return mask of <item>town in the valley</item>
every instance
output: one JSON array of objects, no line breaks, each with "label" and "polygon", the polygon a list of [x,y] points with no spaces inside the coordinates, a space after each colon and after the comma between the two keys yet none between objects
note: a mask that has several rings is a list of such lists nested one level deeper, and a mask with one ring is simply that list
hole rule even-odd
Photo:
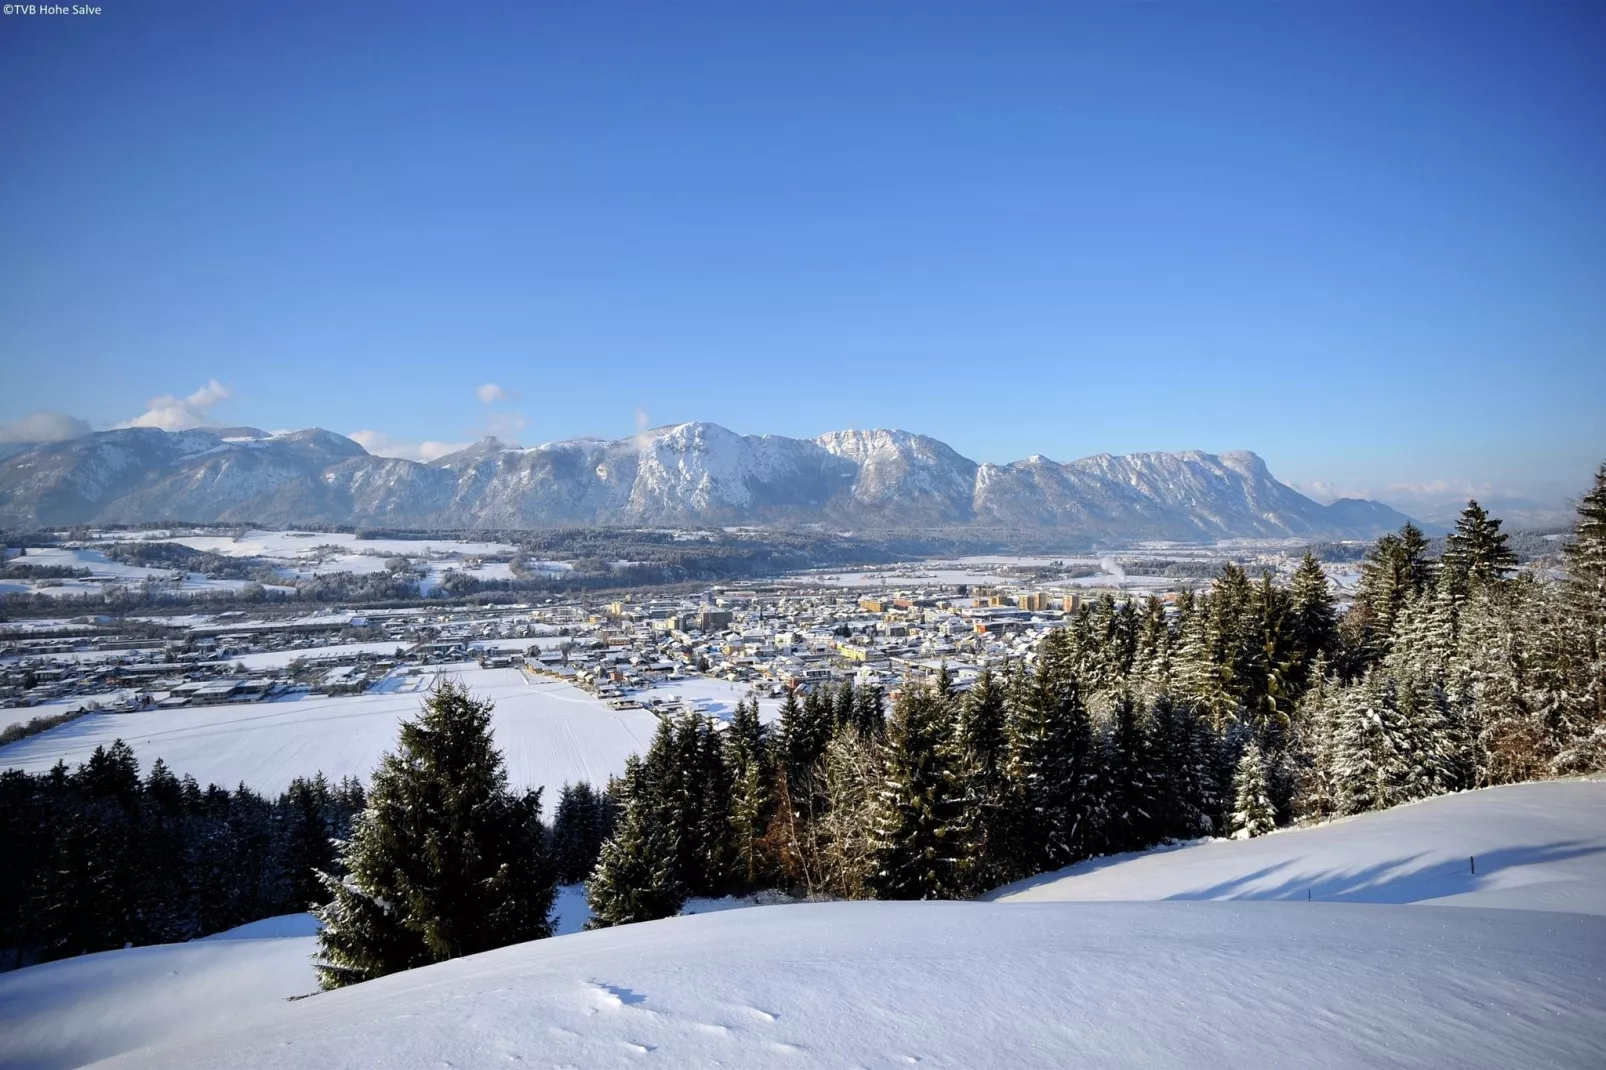
[{"label": "town in the valley", "polygon": [[[928,679],[945,667],[955,689],[964,690],[986,665],[1031,664],[1040,637],[1088,605],[1159,599],[1169,612],[1180,593],[1204,586],[1222,563],[1233,560],[1252,571],[1287,575],[1305,548],[1295,541],[1238,542],[1213,546],[1149,545],[1095,557],[989,555],[879,567],[866,571],[818,570],[667,595],[648,588],[509,604],[447,604],[439,598],[399,607],[285,605],[197,612],[105,612],[0,621],[0,699],[12,724],[42,714],[112,713],[414,691],[437,676],[481,669],[514,669],[533,685],[569,684],[614,709],[645,709],[660,714],[727,709],[734,693],[776,698],[789,688],[810,689],[849,680],[894,698],[903,685]],[[113,602],[120,585],[157,583],[179,590],[206,577],[170,573],[131,575],[93,549],[67,545],[11,559],[36,561],[65,555],[86,574],[72,582]],[[469,555],[438,549],[436,565],[446,577],[508,567],[480,545]],[[1327,566],[1340,597],[1354,582],[1354,563]]]}]

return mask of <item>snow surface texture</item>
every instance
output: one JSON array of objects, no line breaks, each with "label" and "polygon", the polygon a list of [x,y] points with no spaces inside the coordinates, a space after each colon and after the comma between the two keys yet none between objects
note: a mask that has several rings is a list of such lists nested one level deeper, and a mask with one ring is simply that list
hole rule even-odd
[{"label": "snow surface texture", "polygon": [[[1056,1066],[1413,1066],[1430,1067],[1599,1066],[1606,1039],[1606,918],[1599,917],[1606,838],[1606,782],[1564,782],[1463,793],[1319,828],[1243,842],[1206,843],[1079,866],[981,903],[837,903],[720,911],[525,944],[286,1004],[263,984],[249,996],[219,963],[216,991],[199,986],[184,1013],[160,986],[188,983],[120,965],[206,945],[237,948],[239,975],[257,969],[264,941],[234,940],[109,953],[0,976],[0,1007],[23,1009],[19,1025],[0,1020],[0,1061],[41,1068],[71,1065],[72,1057],[51,1047],[51,1026],[95,1052],[123,1051],[108,1066],[336,1068],[466,1066]],[[1372,895],[1372,902],[1072,902],[1076,899],[1304,898],[1284,882],[1342,875],[1334,896]],[[1449,881],[1448,855],[1479,851],[1477,877]],[[1467,907],[1439,906],[1447,890]],[[133,1008],[152,1008],[152,1027]]]},{"label": "snow surface texture", "polygon": [[285,999],[318,990],[309,956],[315,947],[313,921],[307,914],[256,922],[205,940],[112,951],[50,963],[0,975],[0,1066],[22,1070],[75,1067],[149,1044],[222,1028],[241,1015],[276,1006]]},{"label": "snow surface texture", "polygon": [[1500,787],[1434,799],[1303,830],[1288,830],[1248,841],[1213,841],[1097,859],[1001,888],[987,898],[1009,901],[1231,900],[1260,899],[1500,907],[1606,915],[1606,781],[1565,781]]}]

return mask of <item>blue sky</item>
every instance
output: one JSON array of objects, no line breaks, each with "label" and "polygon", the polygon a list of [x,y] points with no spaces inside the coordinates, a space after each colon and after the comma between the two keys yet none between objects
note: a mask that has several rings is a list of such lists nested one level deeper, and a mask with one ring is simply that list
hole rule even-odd
[{"label": "blue sky", "polygon": [[1284,480],[1404,499],[1403,485],[1492,488],[1552,499],[1581,488],[1606,448],[1606,4],[1162,4],[132,3],[104,0],[101,17],[0,19],[0,249],[0,424],[43,409],[104,427],[127,421],[329,427],[405,452],[497,431],[526,443],[702,418],[743,431],[806,435],[848,426],[897,426],[934,435],[979,461],[1177,448],[1255,448]]}]

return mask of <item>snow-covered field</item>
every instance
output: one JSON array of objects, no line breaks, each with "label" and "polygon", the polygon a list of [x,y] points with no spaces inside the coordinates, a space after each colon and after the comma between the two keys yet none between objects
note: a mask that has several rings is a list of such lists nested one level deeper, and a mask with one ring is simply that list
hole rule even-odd
[{"label": "snow-covered field", "polygon": [[[133,692],[129,690],[118,690],[39,703],[30,707],[0,707],[0,729],[16,724],[25,723],[37,718],[49,717],[85,708],[97,704],[104,707],[113,706],[132,696]],[[6,749],[0,749],[0,756],[5,755]],[[0,760],[0,768],[8,767]]]},{"label": "snow-covered field", "polygon": [[[399,721],[417,714],[425,690],[437,672],[460,680],[477,696],[494,701],[493,731],[515,785],[546,786],[549,807],[563,782],[585,780],[600,788],[611,775],[622,773],[627,756],[646,750],[658,719],[646,710],[617,710],[572,685],[515,669],[483,669],[472,663],[431,668],[416,676],[392,675],[376,693],[335,697],[307,695],[293,700],[91,715],[0,749],[0,767],[42,772],[63,759],[71,766],[86,760],[95,747],[121,738],[133,748],[144,770],[159,756],[177,775],[192,774],[201,784],[246,785],[262,793],[278,794],[295,778],[321,771],[332,780],[352,774],[366,781],[382,753],[394,748]],[[701,699],[710,715],[727,719],[746,687],[719,680],[692,677],[636,697],[679,695],[684,700]],[[267,659],[274,664],[336,648],[244,655],[239,660]],[[15,711],[20,721],[60,710],[54,705]],[[778,716],[779,702],[766,699],[760,704],[767,720]],[[360,644],[388,652],[396,643]],[[64,708],[74,708],[86,700],[70,700]]]},{"label": "snow-covered field", "polygon": [[[350,774],[366,780],[383,752],[395,748],[399,721],[417,714],[422,698],[415,690],[339,697],[303,697],[297,700],[90,716],[0,749],[0,767],[41,772],[62,758],[72,766],[85,760],[96,746],[121,738],[133,748],[144,770],[160,756],[176,774],[192,774],[200,783],[245,784],[262,793],[277,794],[294,778],[321,771],[333,780]],[[645,710],[616,711],[576,687],[512,669],[483,669],[468,665],[441,668],[497,707],[492,722],[496,743],[506,757],[513,785],[546,786],[549,807],[563,782],[585,780],[599,787],[622,770],[627,756],[645,749],[656,727],[656,717]]]},{"label": "snow-covered field", "polygon": [[[513,544],[449,539],[360,539],[355,534],[289,531],[249,531],[238,537],[203,535],[174,536],[167,532],[153,532],[140,541],[172,543],[228,557],[259,560],[289,580],[342,573],[365,574],[385,571],[390,558],[405,557],[426,567],[420,583],[421,594],[437,587],[445,570],[457,569],[483,580],[506,580],[514,578],[507,561],[478,562],[481,557],[507,557],[518,552]],[[209,579],[198,573],[122,564],[111,560],[91,546],[30,547],[24,560],[28,565],[90,568],[91,578],[48,581],[19,580],[0,583],[0,594],[42,593],[54,596],[100,593],[110,584],[136,584],[146,579],[175,581],[174,591],[187,592],[238,589],[248,581],[233,579]],[[528,570],[560,574],[573,568],[572,563],[551,561],[525,562]],[[129,532],[99,533],[98,538],[128,541]]]},{"label": "snow-covered field", "polygon": [[247,581],[235,579],[210,579],[198,573],[189,573],[169,569],[130,565],[110,560],[102,553],[92,549],[68,547],[31,547],[22,562],[32,566],[82,568],[90,570],[88,579],[34,580],[11,581],[0,585],[0,594],[40,593],[54,597],[101,593],[110,585],[133,585],[149,580],[175,584],[170,589],[183,593],[241,589]]},{"label": "snow-covered field", "polygon": [[321,659],[357,654],[372,654],[392,656],[407,649],[411,644],[394,641],[383,641],[368,643],[353,643],[244,654],[231,658],[231,663],[243,664],[247,670],[254,671],[286,667],[296,660],[304,658]]},{"label": "snow-covered field", "polygon": [[349,554],[369,557],[457,555],[499,555],[515,553],[517,548],[511,544],[484,542],[470,542],[446,538],[420,539],[361,539],[354,534],[340,533],[252,530],[238,538],[223,536],[186,536],[154,540],[175,542],[191,548],[233,557],[261,557],[294,560],[307,555],[317,547],[337,547]]},{"label": "snow-covered field", "polygon": [[[305,990],[311,939],[213,941],[109,953],[0,976],[0,1062],[46,1069],[121,1050],[108,1066],[341,1068],[462,1066],[887,1067],[1231,1066],[1598,1067],[1606,1040],[1606,926],[1601,860],[1606,853],[1606,783],[1564,782],[1468,792],[1337,824],[1244,842],[1207,843],[1080,866],[986,902],[812,904],[720,911],[521,945],[289,1003],[283,997]],[[1092,899],[1202,899],[1234,896],[1304,900],[1282,884],[1346,873],[1332,897],[1370,901],[1087,902]],[[1446,885],[1439,857],[1476,851],[1479,871]],[[301,974],[272,975],[271,956],[302,957]]]}]

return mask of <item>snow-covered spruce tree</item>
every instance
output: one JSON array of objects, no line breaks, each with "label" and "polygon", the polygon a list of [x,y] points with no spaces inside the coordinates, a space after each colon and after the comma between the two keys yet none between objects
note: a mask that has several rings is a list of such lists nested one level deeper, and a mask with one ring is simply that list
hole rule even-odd
[{"label": "snow-covered spruce tree", "polygon": [[1275,811],[1269,795],[1262,753],[1257,745],[1251,741],[1245,749],[1239,761],[1234,781],[1235,802],[1230,827],[1233,838],[1249,838],[1261,836],[1276,829]]},{"label": "snow-covered spruce tree", "polygon": [[1606,768],[1606,462],[1597,469],[1592,488],[1579,500],[1572,542],[1566,548],[1567,579],[1565,583],[1566,604],[1576,625],[1578,644],[1580,707],[1587,711],[1587,722],[1578,736],[1568,741],[1563,753],[1556,758],[1557,770],[1573,772]]},{"label": "snow-covered spruce tree", "polygon": [[1005,686],[986,668],[959,704],[954,740],[965,785],[964,795],[972,808],[967,822],[973,831],[974,848],[967,882],[973,890],[984,890],[1013,879],[1012,860],[1016,854],[1017,830],[1013,827],[1006,770],[1008,751]]},{"label": "snow-covered spruce tree", "polygon": [[1474,585],[1493,583],[1517,568],[1517,558],[1507,545],[1507,536],[1500,532],[1501,519],[1493,518],[1474,500],[1470,499],[1449,536],[1440,564],[1445,581],[1456,591],[1464,592]]},{"label": "snow-covered spruce tree", "polygon": [[774,876],[774,867],[763,846],[774,808],[774,769],[767,729],[760,721],[757,698],[738,702],[732,721],[723,734],[726,764],[732,779],[729,823],[732,878],[751,887],[760,887]]},{"label": "snow-covered spruce tree", "polygon": [[1094,766],[1096,762],[1089,717],[1074,677],[1059,677],[1042,665],[1036,675],[1022,678],[1010,694],[1008,775],[1015,826],[1020,829],[1020,855],[1014,868],[1024,875],[1064,866],[1088,856],[1097,840]]},{"label": "snow-covered spruce tree", "polygon": [[1335,779],[1338,791],[1339,812],[1346,815],[1387,808],[1403,800],[1403,790],[1408,778],[1406,765],[1401,756],[1402,732],[1393,681],[1382,671],[1373,671],[1357,684],[1343,689],[1338,707],[1335,742]]},{"label": "snow-covered spruce tree", "polygon": [[823,753],[831,734],[833,714],[830,706],[811,693],[800,699],[798,688],[789,688],[783,701],[776,742],[780,762],[785,768],[794,791],[808,779],[808,771]]},{"label": "snow-covered spruce tree", "polygon": [[1229,686],[1230,670],[1220,662],[1218,651],[1226,642],[1216,631],[1223,617],[1215,611],[1214,596],[1199,595],[1194,610],[1183,618],[1177,656],[1174,663],[1175,696],[1208,721],[1213,731],[1220,734],[1226,726],[1238,719],[1240,709]]},{"label": "snow-covered spruce tree", "polygon": [[732,805],[734,794],[734,776],[724,757],[721,735],[710,717],[696,717],[696,780],[686,786],[697,795],[697,837],[701,847],[700,855],[707,894],[725,895],[743,879],[737,868],[737,858],[731,836]]},{"label": "snow-covered spruce tree", "polygon": [[1301,684],[1308,683],[1310,679],[1310,667],[1317,658],[1330,655],[1336,646],[1338,633],[1336,607],[1327,575],[1313,554],[1308,549],[1290,582],[1290,614],[1291,644],[1300,665]]},{"label": "snow-covered spruce tree", "polygon": [[559,883],[574,884],[585,880],[594,867],[604,841],[609,833],[607,806],[603,797],[586,782],[563,785],[553,822],[553,856]]},{"label": "snow-covered spruce tree", "polygon": [[888,724],[881,785],[874,806],[873,855],[870,885],[879,899],[952,899],[964,892],[964,877],[972,844],[968,819],[970,808],[950,736],[952,717],[949,698],[928,687],[911,691],[899,701]]},{"label": "snow-covered spruce tree", "polygon": [[316,912],[322,923],[317,968],[324,987],[332,988],[517,942],[549,936],[555,880],[539,818],[539,792],[510,792],[501,754],[494,748],[490,729],[491,703],[475,700],[462,686],[447,682],[431,692],[418,719],[402,723],[397,753],[383,755],[368,794],[368,808],[356,819],[350,839],[342,844],[341,861],[349,876],[324,879],[331,901]]},{"label": "snow-covered spruce tree", "polygon": [[1534,656],[1521,605],[1529,588],[1516,582],[1474,592],[1465,615],[1463,634],[1473,695],[1476,785],[1485,786],[1529,780],[1543,775],[1553,754],[1546,726],[1533,714],[1530,678]]},{"label": "snow-covered spruce tree", "polygon": [[1102,850],[1108,854],[1142,849],[1155,842],[1155,809],[1154,758],[1149,726],[1130,693],[1123,693],[1118,698],[1103,740],[1104,821]]},{"label": "snow-covered spruce tree", "polygon": [[1318,657],[1312,666],[1310,684],[1296,709],[1294,718],[1295,786],[1293,814],[1296,818],[1321,820],[1338,813],[1337,756],[1336,724],[1340,685],[1327,672],[1326,659]]},{"label": "snow-covered spruce tree", "polygon": [[1155,835],[1162,840],[1186,840],[1209,834],[1214,830],[1212,816],[1218,806],[1212,788],[1212,757],[1216,742],[1207,723],[1185,703],[1163,694],[1154,703],[1150,713],[1152,727],[1151,750],[1153,759]]},{"label": "snow-covered spruce tree", "polygon": [[867,684],[856,689],[853,710],[853,720],[861,735],[870,736],[879,736],[885,729],[885,696],[881,688],[874,684]]},{"label": "snow-covered spruce tree", "polygon": [[1408,522],[1399,533],[1382,536],[1363,560],[1359,590],[1359,600],[1364,609],[1362,616],[1367,622],[1365,635],[1355,637],[1365,644],[1365,650],[1360,652],[1368,664],[1382,658],[1392,647],[1397,617],[1409,598],[1424,591],[1432,578],[1432,564],[1427,555],[1428,542],[1422,532]]},{"label": "snow-covered spruce tree", "polygon": [[592,914],[585,927],[594,929],[673,916],[680,911],[687,893],[676,873],[676,842],[671,830],[653,818],[649,805],[633,799],[626,803],[623,816],[613,835],[604,843],[595,869],[586,884],[587,898]]},{"label": "snow-covered spruce tree", "polygon": [[1175,637],[1166,618],[1164,602],[1158,598],[1149,598],[1145,607],[1138,633],[1137,647],[1133,668],[1133,683],[1140,701],[1150,706],[1160,695],[1169,693],[1173,683]]},{"label": "snow-covered spruce tree", "polygon": [[333,841],[333,805],[327,780],[320,772],[313,781],[298,777],[291,782],[281,803],[280,811],[287,811],[285,826],[282,830],[288,897],[285,904],[292,911],[302,911],[327,900],[327,892],[319,875],[336,869],[337,858]]}]

